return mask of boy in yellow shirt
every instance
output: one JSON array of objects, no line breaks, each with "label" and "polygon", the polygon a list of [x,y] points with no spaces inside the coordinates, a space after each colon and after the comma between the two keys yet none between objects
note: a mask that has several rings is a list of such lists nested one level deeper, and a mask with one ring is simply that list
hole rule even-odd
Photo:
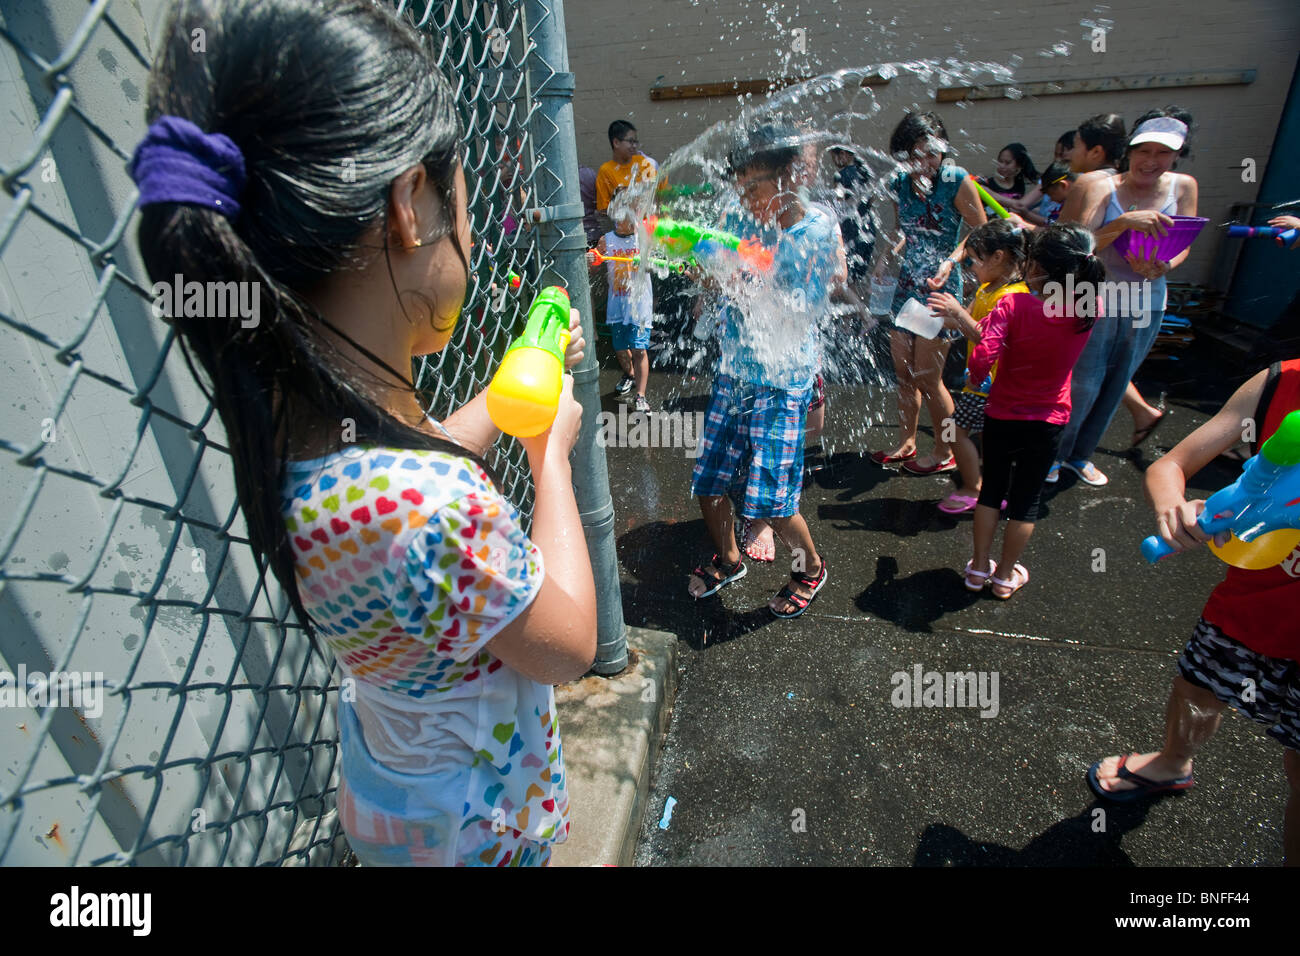
[{"label": "boy in yellow shirt", "polygon": [[610,125],[608,133],[613,159],[602,164],[598,171],[596,183],[596,210],[602,233],[612,231],[614,224],[608,210],[611,201],[620,191],[641,183],[652,183],[658,174],[655,162],[640,151],[636,128],[626,121],[618,120]]}]

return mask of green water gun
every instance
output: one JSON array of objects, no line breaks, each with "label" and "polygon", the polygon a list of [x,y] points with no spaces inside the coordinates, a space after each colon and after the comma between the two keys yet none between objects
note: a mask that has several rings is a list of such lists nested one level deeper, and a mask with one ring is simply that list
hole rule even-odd
[{"label": "green water gun", "polygon": [[[606,262],[620,262],[629,263],[636,267],[640,266],[643,260],[639,254],[631,256],[612,256],[601,254],[597,249],[590,249],[587,253],[588,262],[592,267],[596,267]],[[682,260],[671,260],[661,257],[652,257],[647,260],[650,266],[656,268],[662,268],[678,272],[684,272],[686,268],[696,265],[694,257],[690,256]]]},{"label": "green water gun", "polygon": [[746,239],[731,233],[686,222],[651,216],[644,221],[648,232],[669,251],[681,256],[697,253],[707,254],[715,249],[728,249],[736,252],[743,261],[762,271],[770,269],[774,260],[774,252],[762,246],[757,239]]},{"label": "green water gun", "polygon": [[1006,209],[971,175],[970,180],[986,205],[993,209],[998,216],[1003,219],[1009,219],[1010,215]]}]

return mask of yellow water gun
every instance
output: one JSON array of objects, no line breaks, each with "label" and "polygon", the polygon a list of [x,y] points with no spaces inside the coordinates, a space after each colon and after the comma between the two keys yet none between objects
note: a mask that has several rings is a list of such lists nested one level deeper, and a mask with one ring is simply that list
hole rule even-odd
[{"label": "yellow water gun", "polygon": [[559,286],[549,286],[539,292],[529,309],[525,330],[509,347],[487,390],[487,408],[492,421],[501,431],[516,437],[529,437],[537,435],[549,428],[557,413],[564,369],[564,357],[570,338],[570,302],[567,292]]}]

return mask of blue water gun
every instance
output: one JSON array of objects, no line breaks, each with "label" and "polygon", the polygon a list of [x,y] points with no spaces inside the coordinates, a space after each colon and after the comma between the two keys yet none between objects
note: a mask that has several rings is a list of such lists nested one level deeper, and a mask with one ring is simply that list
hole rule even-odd
[{"label": "blue water gun", "polygon": [[1232,237],[1250,238],[1254,237],[1275,238],[1282,246],[1289,246],[1300,234],[1300,229],[1293,228],[1287,229],[1269,226],[1250,226],[1234,224],[1228,226],[1227,236]]},{"label": "blue water gun", "polygon": [[[1222,531],[1230,531],[1236,540],[1221,548],[1210,544],[1217,555],[1234,566],[1257,569],[1277,564],[1293,550],[1300,536],[1290,532],[1300,529],[1300,409],[1287,414],[1277,430],[1246,463],[1240,477],[1232,484],[1216,492],[1208,498],[1197,522],[1203,533],[1212,536]],[[1152,535],[1143,541],[1141,549],[1147,561],[1153,563],[1175,550],[1160,537]],[[1272,536],[1271,547],[1261,547],[1264,537],[1279,531],[1284,533]]]}]

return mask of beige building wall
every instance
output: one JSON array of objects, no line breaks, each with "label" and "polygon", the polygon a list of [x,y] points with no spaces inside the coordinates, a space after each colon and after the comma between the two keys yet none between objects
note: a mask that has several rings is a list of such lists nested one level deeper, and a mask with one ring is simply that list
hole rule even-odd
[{"label": "beige building wall", "polygon": [[[1022,141],[1041,170],[1058,135],[1091,115],[1114,110],[1130,122],[1146,109],[1175,103],[1191,110],[1195,118],[1191,155],[1178,168],[1199,179],[1200,213],[1214,224],[1225,222],[1230,204],[1255,200],[1300,52],[1300,4],[1293,0],[1154,0],[1141,4],[1044,1],[1029,5],[918,0],[895,4],[857,0],[786,3],[770,17],[771,5],[728,0],[695,3],[691,0],[567,0],[565,7],[571,69],[576,77],[575,109],[580,162],[595,167],[610,158],[606,130],[613,119],[630,118],[647,153],[662,161],[713,123],[736,115],[737,97],[651,101],[650,87],[821,73],[888,62],[949,58],[997,62],[1015,68],[1015,83],[1214,71],[1255,70],[1254,82],[1244,85],[1148,89],[936,104],[937,77],[926,82],[905,73],[875,91],[882,109],[856,140],[883,150],[893,126],[910,105],[937,111],[944,119],[962,164],[977,173],[991,173],[996,152],[1009,141]],[[1208,227],[1175,280],[1206,283],[1222,233]],[[1093,52],[1093,33],[1085,21],[1106,27],[1104,52]],[[1242,182],[1242,162],[1255,159],[1257,182]],[[806,52],[796,52],[797,29],[802,30]]]}]

